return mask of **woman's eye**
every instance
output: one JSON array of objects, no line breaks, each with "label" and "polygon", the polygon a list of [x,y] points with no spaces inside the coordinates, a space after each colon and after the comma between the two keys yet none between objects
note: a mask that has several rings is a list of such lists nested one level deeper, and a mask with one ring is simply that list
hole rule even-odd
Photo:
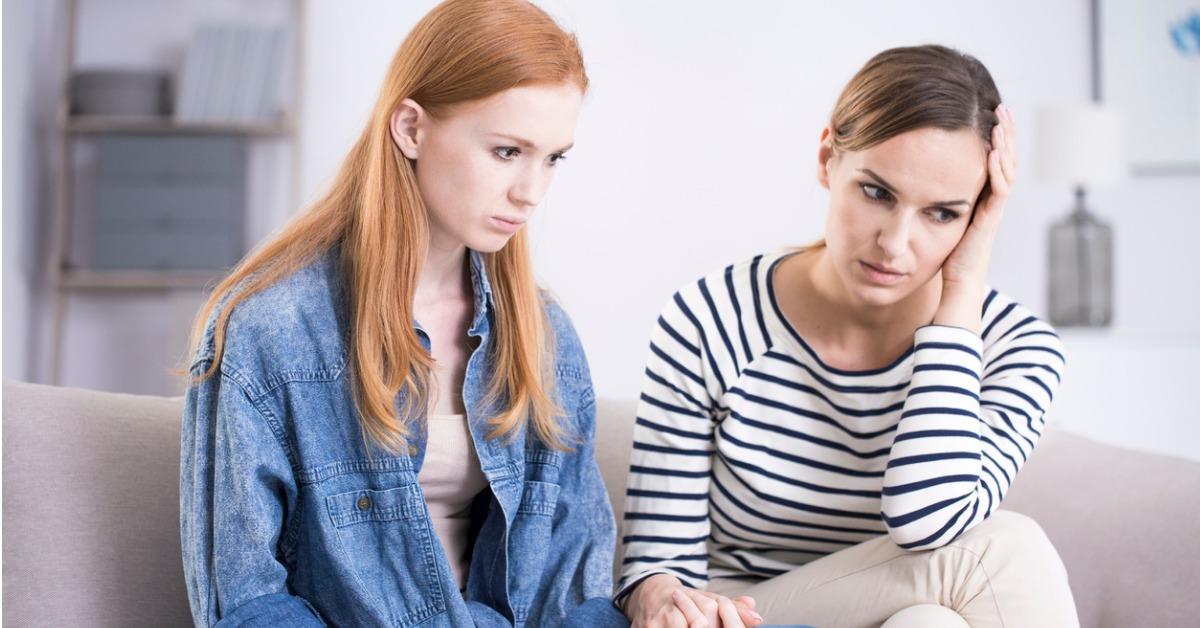
[{"label": "woman's eye", "polygon": [[567,159],[566,155],[562,153],[555,153],[549,156],[550,166],[554,166],[563,161]]},{"label": "woman's eye", "polygon": [[930,212],[934,220],[939,223],[948,223],[953,221],[959,217],[959,213],[950,209],[942,208],[932,208]]},{"label": "woman's eye", "polygon": [[498,147],[492,150],[494,154],[501,159],[507,161],[512,159],[521,153],[517,147]]},{"label": "woman's eye", "polygon": [[892,197],[890,192],[878,186],[865,183],[859,184],[863,191],[863,192],[869,199],[877,201],[890,201]]}]

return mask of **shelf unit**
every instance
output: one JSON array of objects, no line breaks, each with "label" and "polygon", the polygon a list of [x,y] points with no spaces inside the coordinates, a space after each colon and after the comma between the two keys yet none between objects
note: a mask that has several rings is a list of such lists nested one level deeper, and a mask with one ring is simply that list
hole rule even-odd
[{"label": "shelf unit", "polygon": [[71,116],[64,113],[60,115],[60,126],[68,133],[80,135],[115,133],[156,134],[198,134],[238,135],[272,137],[286,137],[292,134],[288,125],[256,125],[178,122],[168,117]]},{"label": "shelf unit", "polygon": [[65,7],[65,47],[57,113],[58,162],[51,175],[53,215],[49,251],[49,279],[53,303],[50,356],[50,384],[61,385],[68,295],[76,291],[140,291],[203,290],[212,288],[227,271],[204,271],[133,269],[95,269],[72,266],[69,259],[75,198],[75,169],[76,143],[84,138],[118,134],[151,135],[235,136],[250,140],[265,139],[290,141],[290,181],[287,206],[294,207],[299,196],[299,162],[296,121],[299,111],[304,58],[303,49],[305,29],[304,0],[279,0],[288,7],[288,27],[292,32],[290,103],[282,120],[273,124],[202,123],[177,121],[168,116],[71,116],[71,75],[76,67],[81,1],[103,3],[108,0],[67,0]]}]

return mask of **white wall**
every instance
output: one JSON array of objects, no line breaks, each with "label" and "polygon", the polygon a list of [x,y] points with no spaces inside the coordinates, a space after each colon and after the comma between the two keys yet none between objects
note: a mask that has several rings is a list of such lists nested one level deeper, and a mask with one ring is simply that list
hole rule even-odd
[{"label": "white wall", "polygon": [[[1020,0],[1003,5],[927,0],[919,3],[667,2],[548,0],[540,3],[579,33],[592,82],[573,150],[532,226],[540,275],[571,312],[589,355],[599,395],[636,396],[649,331],[661,305],[681,285],[710,270],[780,245],[808,242],[821,234],[826,196],[813,179],[816,137],[841,87],[868,57],[890,46],[937,42],[967,50],[987,64],[1017,118],[1022,147],[1031,148],[1036,105],[1085,101],[1090,94],[1089,0],[1050,3]],[[1200,354],[1200,297],[1189,268],[1192,234],[1200,232],[1200,176],[1141,178],[1091,196],[1097,211],[1111,221],[1117,234],[1117,322],[1110,331],[1064,333],[1071,366],[1051,420],[1101,439],[1199,458],[1198,388],[1189,384]],[[411,26],[435,3],[431,1],[360,0],[354,4],[305,1],[308,19],[300,126],[300,197],[307,203],[325,188],[366,119],[391,56]],[[993,259],[992,282],[1039,312],[1045,312],[1045,242],[1048,224],[1067,211],[1071,191],[1033,180],[1034,156],[1024,150],[1022,178],[1010,203]],[[163,362],[164,341],[135,333],[139,326],[161,336],[174,328],[158,314],[163,306],[184,313],[190,306],[176,298],[175,305],[145,304],[114,328],[110,302],[94,303],[71,318],[77,359],[70,384],[137,390],[150,382],[115,381],[105,352],[131,342],[142,348],[134,360]],[[5,244],[9,245],[10,120],[5,90]],[[5,340],[11,341],[8,301],[12,255],[5,246]],[[101,36],[83,49],[101,57],[121,41]],[[6,53],[5,88],[9,87],[10,62]],[[5,368],[18,360],[5,349]]]},{"label": "white wall", "polygon": [[[559,0],[541,3],[578,32],[593,83],[577,132],[577,143],[533,223],[537,265],[544,282],[566,303],[587,348],[599,395],[637,396],[649,330],[662,304],[681,285],[725,264],[780,245],[803,243],[820,236],[827,197],[813,179],[816,139],[842,86],[867,58],[886,47],[934,42],[955,46],[980,58],[990,69],[1004,98],[1016,113],[1021,146],[1032,147],[1034,110],[1040,104],[1081,102],[1091,97],[1089,2],[1016,1],[998,10],[985,4],[956,2],[884,3],[709,2],[663,3]],[[1092,195],[1094,207],[1117,231],[1117,324],[1106,332],[1063,332],[1071,366],[1051,419],[1058,424],[1108,441],[1200,458],[1199,392],[1188,384],[1200,354],[1199,282],[1185,273],[1194,234],[1200,231],[1200,177],[1141,178]],[[353,13],[331,3],[311,3],[301,172],[304,199],[311,199],[326,185],[368,115],[390,57],[406,32],[434,3],[375,1],[358,3]],[[1011,200],[993,258],[992,283],[1039,312],[1045,312],[1045,244],[1049,223],[1065,214],[1072,200],[1068,188],[1041,184],[1033,178],[1034,156],[1024,150],[1022,178]]]}]

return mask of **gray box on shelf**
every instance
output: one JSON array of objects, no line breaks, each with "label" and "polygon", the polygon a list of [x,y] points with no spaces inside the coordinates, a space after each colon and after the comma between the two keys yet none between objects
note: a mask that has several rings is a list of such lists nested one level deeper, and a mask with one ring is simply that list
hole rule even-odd
[{"label": "gray box on shelf", "polygon": [[93,70],[76,70],[71,77],[71,109],[73,115],[138,116],[166,116],[172,112],[170,76],[166,72],[113,69],[109,70],[97,69]]},{"label": "gray box on shelf", "polygon": [[230,267],[242,256],[245,194],[246,148],[244,138],[226,136],[153,135],[106,135],[96,138],[91,186],[82,208],[91,215],[80,223],[87,225],[86,252],[79,262],[85,267],[99,269],[161,270],[215,270]]}]

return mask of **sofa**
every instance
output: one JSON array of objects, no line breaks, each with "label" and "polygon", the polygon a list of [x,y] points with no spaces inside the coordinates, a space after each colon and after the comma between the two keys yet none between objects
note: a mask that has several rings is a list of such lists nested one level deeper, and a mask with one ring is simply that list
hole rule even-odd
[{"label": "sofa", "polygon": [[[145,627],[184,626],[190,623],[180,557],[178,502],[179,435],[182,398],[151,397],[7,382],[3,384],[3,620],[8,627],[55,626]],[[1003,507],[1035,517],[1058,548],[1068,570],[1083,627],[1195,626],[1200,613],[1196,584],[1200,579],[1200,463],[1114,447],[1050,428],[1011,490]],[[598,403],[597,456],[619,522],[635,409],[633,401],[602,400]]]}]

